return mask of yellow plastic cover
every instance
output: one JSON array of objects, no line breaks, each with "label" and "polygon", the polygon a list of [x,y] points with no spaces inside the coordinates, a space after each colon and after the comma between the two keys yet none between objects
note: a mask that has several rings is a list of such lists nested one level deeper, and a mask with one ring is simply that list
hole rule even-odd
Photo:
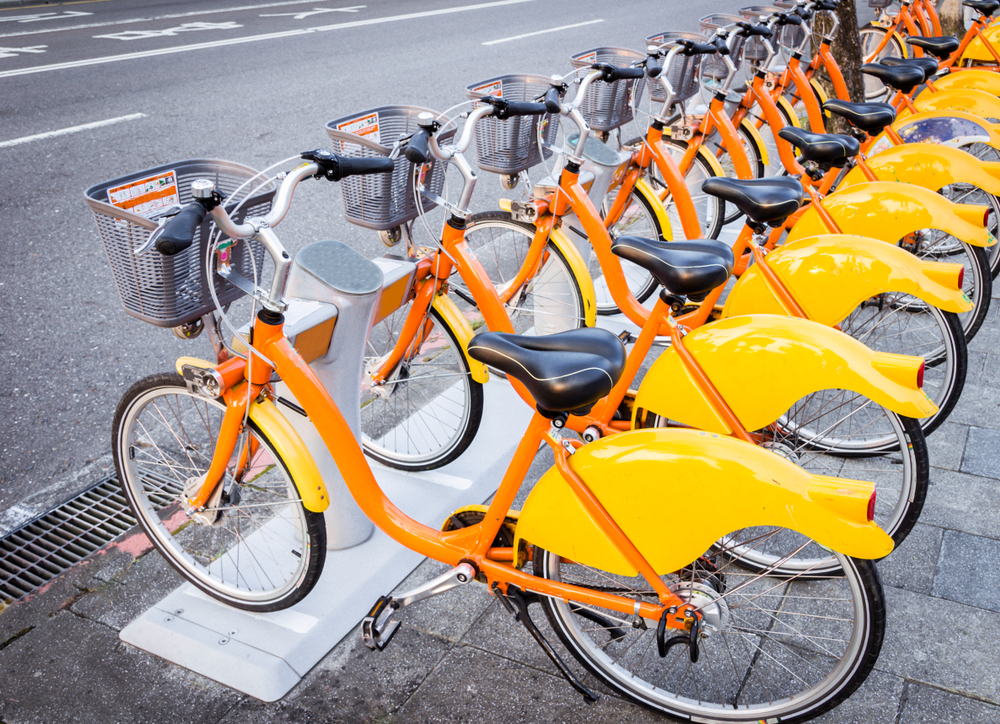
[{"label": "yellow plastic cover", "polygon": [[[810,319],[828,326],[839,324],[863,301],[885,292],[903,292],[948,312],[963,313],[973,308],[973,304],[957,286],[962,265],[923,261],[903,249],[875,239],[851,235],[822,235],[799,239],[782,246],[767,256],[767,263]],[[786,314],[758,267],[754,264],[740,277],[727,299],[721,318],[758,313]]]},{"label": "yellow plastic cover", "polygon": [[[809,320],[765,314],[729,318],[700,328],[684,336],[684,344],[746,430],[761,429],[785,414],[794,403],[809,394],[829,388],[854,391],[899,414],[920,419],[934,414],[938,408],[915,383],[922,358],[872,351],[862,343],[837,330]],[[717,422],[718,416],[688,374],[675,349],[669,349],[654,362],[640,386],[634,406],[692,427],[725,434],[730,431]]]},{"label": "yellow plastic cover", "polygon": [[[606,437],[575,452],[569,463],[659,575],[676,571],[704,554],[716,540],[747,526],[771,526],[791,528],[836,551],[858,558],[881,558],[893,549],[892,539],[874,523],[867,520],[867,504],[874,487],[869,483],[812,475],[777,455],[743,441],[699,431],[658,429],[632,431]],[[551,469],[536,483],[521,512],[516,531],[515,550],[521,538],[571,560],[619,575],[637,575],[631,565],[620,555],[582,507],[555,467]]]},{"label": "yellow plastic cover", "polygon": [[[1000,163],[982,161],[961,149],[932,143],[908,143],[903,145],[890,147],[867,160],[868,165],[880,181],[892,181],[913,184],[936,192],[948,185],[958,183],[969,183],[993,195],[1000,195]],[[868,182],[860,168],[855,166],[838,185],[838,190]]]},{"label": "yellow plastic cover", "polygon": [[[841,233],[862,235],[894,244],[915,231],[926,229],[942,230],[974,246],[990,246],[997,242],[984,228],[984,217],[987,207],[952,203],[941,195],[915,185],[879,181],[855,185],[846,189],[837,191],[824,199],[823,206],[839,226]],[[787,241],[831,233],[823,224],[815,208],[809,208],[787,236]]]}]

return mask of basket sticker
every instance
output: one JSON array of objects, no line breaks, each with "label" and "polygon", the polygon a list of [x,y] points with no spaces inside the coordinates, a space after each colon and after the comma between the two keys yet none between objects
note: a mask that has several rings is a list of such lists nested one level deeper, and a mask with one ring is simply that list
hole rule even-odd
[{"label": "basket sticker", "polygon": [[586,63],[593,64],[597,62],[597,51],[592,52],[587,54],[579,57],[577,61],[581,63]]},{"label": "basket sticker", "polygon": [[171,170],[153,176],[108,189],[107,193],[110,204],[141,216],[148,216],[161,209],[180,204],[175,171]]},{"label": "basket sticker", "polygon": [[359,118],[339,124],[338,123],[337,130],[362,137],[369,141],[380,144],[379,117],[377,112]]}]

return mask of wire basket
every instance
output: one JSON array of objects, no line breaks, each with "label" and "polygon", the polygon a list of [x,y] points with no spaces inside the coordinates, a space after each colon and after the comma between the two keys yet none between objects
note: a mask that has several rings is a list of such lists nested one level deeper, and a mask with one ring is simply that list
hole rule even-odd
[{"label": "wire basket", "polygon": [[[555,143],[559,124],[559,115],[545,114],[533,116],[516,116],[506,120],[490,117],[480,119],[475,128],[479,168],[485,171],[500,174],[515,175],[550,157],[553,152],[547,148],[540,153],[537,137],[538,128],[541,123],[543,141],[547,146]],[[549,78],[536,75],[504,75],[467,86],[466,93],[470,99],[476,100],[486,95],[498,96],[513,102],[531,101],[545,94],[550,87]]]},{"label": "wire basket", "polygon": [[[355,175],[340,181],[345,205],[345,218],[356,225],[377,230],[387,230],[413,220],[419,213],[414,194],[414,179],[415,167],[401,152],[396,159],[392,174]],[[349,157],[380,157],[389,156],[396,141],[412,134],[418,130],[417,120],[420,113],[427,112],[437,114],[424,108],[409,106],[384,106],[333,120],[326,124],[327,133],[336,145],[336,152]],[[442,194],[447,166],[445,162],[433,158],[420,170],[425,188],[437,195]],[[434,135],[439,144],[454,136],[454,128]],[[423,197],[420,206],[426,212],[437,205]]]},{"label": "wire basket", "polygon": [[[694,96],[700,90],[699,75],[704,56],[700,55],[686,56],[678,53],[673,59],[669,67],[664,69],[663,73],[674,90],[674,103],[680,103]],[[706,36],[700,33],[688,31],[667,31],[646,38],[647,45],[654,45],[668,52],[676,46],[676,41],[684,39],[702,43],[708,42]],[[651,101],[663,103],[666,93],[659,83],[653,82],[649,84]]]},{"label": "wire basket", "polygon": [[888,7],[893,4],[894,0],[868,0],[868,7],[876,9],[883,9]]},{"label": "wire basket", "polygon": [[[745,21],[742,17],[735,15],[718,13],[702,17],[699,22],[701,31],[707,36],[712,36],[718,30],[724,28],[731,28],[735,23]],[[703,63],[702,74],[705,79],[719,81],[723,80],[728,76],[729,70],[722,56],[716,54],[708,57]],[[726,41],[731,44],[730,59],[738,70],[740,68],[746,46],[746,38],[742,36],[731,36]]]},{"label": "wire basket", "polygon": [[[775,32],[771,40],[772,46],[777,50],[784,48],[795,48],[802,42],[805,36],[805,31],[801,26],[789,25],[775,27]],[[766,16],[776,13],[787,13],[790,8],[778,6],[750,6],[742,8],[738,11],[741,18],[756,24],[761,16]],[[762,38],[754,37],[748,40],[744,53],[744,58],[751,63],[766,60],[768,54]],[[796,6],[791,3],[791,10]]]},{"label": "wire basket", "polygon": [[[145,244],[158,223],[146,217],[159,209],[176,204],[185,205],[193,200],[190,191],[191,181],[204,178],[214,181],[217,190],[228,195],[257,174],[252,168],[226,161],[197,159],[162,165],[92,186],[85,191],[85,199],[94,214],[125,311],[132,316],[159,327],[173,327],[193,321],[215,309],[205,272],[205,261],[211,233],[217,229],[209,217],[202,223],[194,244],[174,256],[165,256],[152,249],[138,258],[133,252]],[[264,216],[269,210],[275,191],[274,183],[268,183],[233,213],[234,201],[226,204],[238,224],[246,217]],[[234,269],[247,278],[253,278],[254,272],[245,240],[230,247],[230,260]],[[228,304],[245,293],[215,274],[212,281],[220,304]],[[259,242],[251,242],[257,275],[261,275],[265,253]],[[112,205],[112,192],[119,203],[135,202],[130,210]]]},{"label": "wire basket", "polygon": [[[624,125],[633,119],[632,104],[639,105],[645,86],[645,78],[619,80],[612,83],[600,81],[591,84],[580,110],[591,129],[600,132],[607,132]],[[571,61],[574,68],[585,68],[595,63],[605,63],[620,67],[627,66],[637,61],[645,60],[647,54],[625,48],[609,47],[599,47],[572,56]]]}]

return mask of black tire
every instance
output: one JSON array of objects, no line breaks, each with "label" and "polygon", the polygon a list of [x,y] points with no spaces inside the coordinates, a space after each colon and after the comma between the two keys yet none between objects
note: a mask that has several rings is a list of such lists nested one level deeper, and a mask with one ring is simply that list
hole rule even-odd
[{"label": "black tire", "polygon": [[[675,646],[663,660],[656,655],[655,621],[640,627],[629,625],[621,613],[590,609],[615,625],[614,630],[595,625],[594,617],[582,618],[568,602],[547,597],[540,598],[549,621],[566,648],[587,670],[623,696],[654,711],[684,720],[728,722],[782,721],[802,722],[830,710],[849,697],[865,680],[875,664],[884,639],[886,620],[885,600],[877,570],[872,563],[838,555],[843,573],[825,580],[797,578],[785,579],[742,573],[737,562],[724,560],[714,547],[704,557],[663,578],[682,598],[697,596],[705,621],[716,620],[720,625],[700,641],[701,656],[698,663],[689,663],[687,646]],[[643,578],[628,578],[586,568],[535,546],[533,562],[535,575],[629,595],[650,603],[656,598]],[[764,593],[779,600],[766,607],[750,602]],[[719,601],[728,599],[725,615]],[[714,572],[713,557],[721,562]],[[788,698],[794,686],[798,696]]]},{"label": "black tire", "polygon": [[[225,405],[188,392],[180,375],[170,373],[150,376],[134,384],[124,395],[114,415],[112,446],[116,470],[125,495],[144,532],[172,566],[188,581],[211,597],[238,608],[257,612],[277,611],[293,605],[309,593],[322,573],[326,554],[326,528],[323,514],[307,510],[284,461],[264,432],[251,420],[238,442],[234,458],[252,436],[259,444],[249,471],[254,477],[237,482],[232,476],[233,462],[223,481],[225,488],[214,526],[185,518],[181,502],[185,481],[203,474],[210,464]],[[269,566],[263,577],[255,562],[266,557]]]},{"label": "black tire", "polygon": [[[546,261],[535,277],[526,280],[523,291],[515,295],[517,301],[506,306],[516,334],[550,334],[586,326],[586,311],[580,283],[566,258],[556,245],[549,242],[544,251],[547,256]],[[494,285],[499,288],[510,283],[524,264],[529,247],[535,234],[535,228],[532,224],[516,221],[509,212],[491,211],[471,215],[467,221],[464,237],[468,248],[476,257]],[[458,274],[454,274],[449,282],[466,298],[472,298]]]},{"label": "black tire", "polygon": [[471,444],[481,423],[484,397],[482,384],[473,379],[463,346],[445,318],[431,307],[426,318],[429,329],[418,335],[421,345],[410,348],[384,385],[377,392],[369,383],[368,367],[391,350],[412,303],[409,302],[374,327],[367,342],[362,385],[361,433],[363,449],[368,456],[387,466],[402,470],[417,471],[436,469],[458,458]]},{"label": "black tire", "polygon": [[[862,305],[841,322],[840,330],[860,341],[873,350],[921,357],[925,358],[924,391],[940,409],[936,414],[917,420],[925,435],[930,434],[948,418],[961,396],[965,384],[968,367],[968,349],[959,315],[933,307],[912,296],[895,293],[888,293],[880,296],[879,302]],[[887,452],[894,449],[894,443],[874,451]]]}]

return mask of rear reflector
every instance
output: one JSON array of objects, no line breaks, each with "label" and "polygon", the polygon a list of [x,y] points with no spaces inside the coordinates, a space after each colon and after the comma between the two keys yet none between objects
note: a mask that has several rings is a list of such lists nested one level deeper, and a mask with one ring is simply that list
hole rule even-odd
[{"label": "rear reflector", "polygon": [[917,372],[917,380],[916,380],[918,388],[922,388],[924,380],[925,364],[923,360]]},{"label": "rear reflector", "polygon": [[875,507],[876,497],[876,492],[873,490],[868,503],[867,512],[867,518],[869,522],[874,520]]}]

